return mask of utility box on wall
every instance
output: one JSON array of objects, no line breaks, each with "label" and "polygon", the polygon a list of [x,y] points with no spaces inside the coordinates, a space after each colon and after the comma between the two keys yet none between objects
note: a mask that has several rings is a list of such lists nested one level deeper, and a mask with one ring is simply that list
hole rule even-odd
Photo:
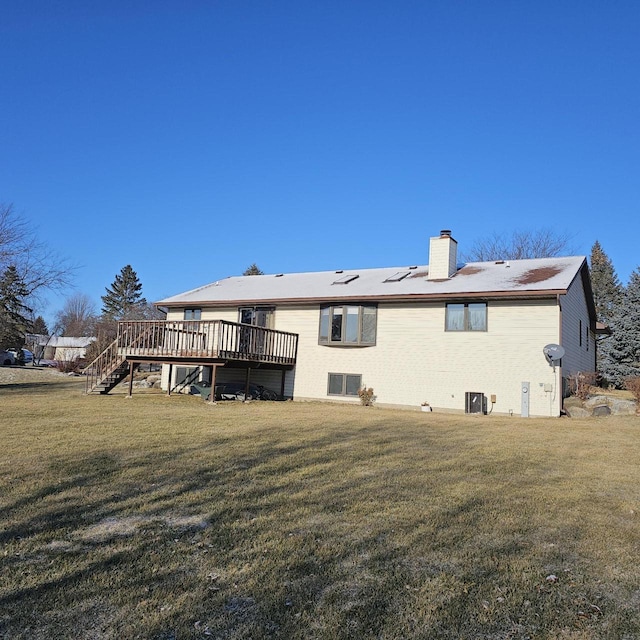
[{"label": "utility box on wall", "polygon": [[485,395],[479,392],[465,392],[465,413],[472,413],[487,414],[487,401]]}]

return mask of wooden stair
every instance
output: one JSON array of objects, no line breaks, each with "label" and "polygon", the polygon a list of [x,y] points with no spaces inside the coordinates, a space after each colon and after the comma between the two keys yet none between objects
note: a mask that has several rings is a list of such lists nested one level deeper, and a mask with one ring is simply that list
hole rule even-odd
[{"label": "wooden stair", "polygon": [[[86,381],[86,393],[107,394],[129,374],[130,370],[130,365],[126,358],[118,354],[117,345],[117,339],[104,351],[85,369]],[[133,368],[137,368],[137,363]]]}]

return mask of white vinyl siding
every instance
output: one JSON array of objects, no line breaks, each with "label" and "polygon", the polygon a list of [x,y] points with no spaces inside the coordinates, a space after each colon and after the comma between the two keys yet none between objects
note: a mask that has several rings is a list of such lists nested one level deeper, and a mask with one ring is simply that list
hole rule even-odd
[{"label": "white vinyl siding", "polygon": [[[530,415],[559,415],[560,393],[544,392],[546,384],[557,390],[557,381],[542,352],[544,345],[559,341],[559,310],[554,300],[511,302],[492,301],[487,308],[487,331],[445,332],[445,305],[441,303],[382,303],[378,304],[376,348],[372,349],[330,349],[318,344],[318,308],[311,305],[279,306],[277,329],[299,333],[298,363],[294,373],[294,399],[342,399],[327,394],[327,375],[334,372],[359,372],[362,376],[362,386],[373,387],[378,404],[418,407],[425,400],[436,409],[464,411],[464,393],[468,391],[496,394],[495,412],[520,414],[522,381],[531,384]],[[343,397],[344,401],[354,402],[358,399]]]},{"label": "white vinyl siding", "polygon": [[[274,329],[299,333],[297,366],[285,374],[285,394],[299,400],[324,400],[359,402],[358,396],[328,394],[329,374],[359,374],[362,386],[374,388],[377,404],[419,408],[421,402],[428,402],[437,411],[464,411],[466,391],[485,393],[488,401],[487,408],[497,414],[520,414],[522,381],[530,384],[529,409],[531,416],[558,416],[561,408],[561,377],[573,370],[595,370],[595,351],[581,281],[578,277],[566,295],[561,297],[562,317],[556,297],[538,300],[491,300],[486,307],[486,328],[476,331],[446,331],[446,306],[444,302],[414,302],[378,303],[375,315],[365,317],[360,310],[360,334],[375,330],[375,348],[346,348],[355,334],[353,309],[364,309],[364,305],[334,304],[342,309],[342,344],[334,349],[320,343],[321,335],[329,336],[332,312],[328,306],[324,322],[318,303],[278,304]],[[563,344],[567,352],[561,367],[552,368],[544,356],[542,347],[551,343]],[[237,320],[238,306],[221,308],[202,308],[202,319]],[[275,372],[271,380],[260,383],[279,392],[280,372]],[[182,319],[183,309],[169,312],[168,320]],[[579,323],[583,325],[583,345],[579,345]],[[252,371],[252,381],[265,374]],[[232,375],[221,366],[218,375]],[[492,406],[489,400],[494,393],[497,402]]]}]

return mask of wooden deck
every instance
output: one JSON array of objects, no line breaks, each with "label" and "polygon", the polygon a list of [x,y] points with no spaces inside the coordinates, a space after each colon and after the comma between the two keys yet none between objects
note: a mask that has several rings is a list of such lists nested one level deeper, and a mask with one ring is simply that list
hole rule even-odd
[{"label": "wooden deck", "polygon": [[297,355],[298,334],[268,329],[251,325],[219,320],[201,321],[119,321],[117,339],[84,370],[87,380],[87,393],[107,393],[125,377],[132,374],[135,367],[144,362],[150,362],[196,366],[211,366],[214,372],[217,365],[246,368],[249,376],[249,370],[258,367],[282,370],[284,386],[284,371],[295,367]]},{"label": "wooden deck", "polygon": [[297,334],[221,320],[200,321],[142,321],[120,322],[116,341],[118,354],[129,361],[192,362],[226,363],[231,361],[248,362],[292,367],[296,364],[298,340]]}]

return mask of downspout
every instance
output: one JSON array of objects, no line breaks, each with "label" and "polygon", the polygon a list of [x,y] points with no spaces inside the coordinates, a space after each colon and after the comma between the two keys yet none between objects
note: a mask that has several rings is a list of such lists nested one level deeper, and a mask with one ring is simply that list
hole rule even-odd
[{"label": "downspout", "polygon": [[[555,390],[557,394],[558,384],[560,385],[560,399],[557,412],[557,416],[561,415],[563,407],[563,396],[564,388],[563,390],[562,360],[560,360],[560,364],[558,367],[558,381],[556,381]],[[557,301],[559,313],[559,325],[558,344],[563,346],[562,340],[563,336],[563,320],[562,313],[561,294],[557,294]]]}]

